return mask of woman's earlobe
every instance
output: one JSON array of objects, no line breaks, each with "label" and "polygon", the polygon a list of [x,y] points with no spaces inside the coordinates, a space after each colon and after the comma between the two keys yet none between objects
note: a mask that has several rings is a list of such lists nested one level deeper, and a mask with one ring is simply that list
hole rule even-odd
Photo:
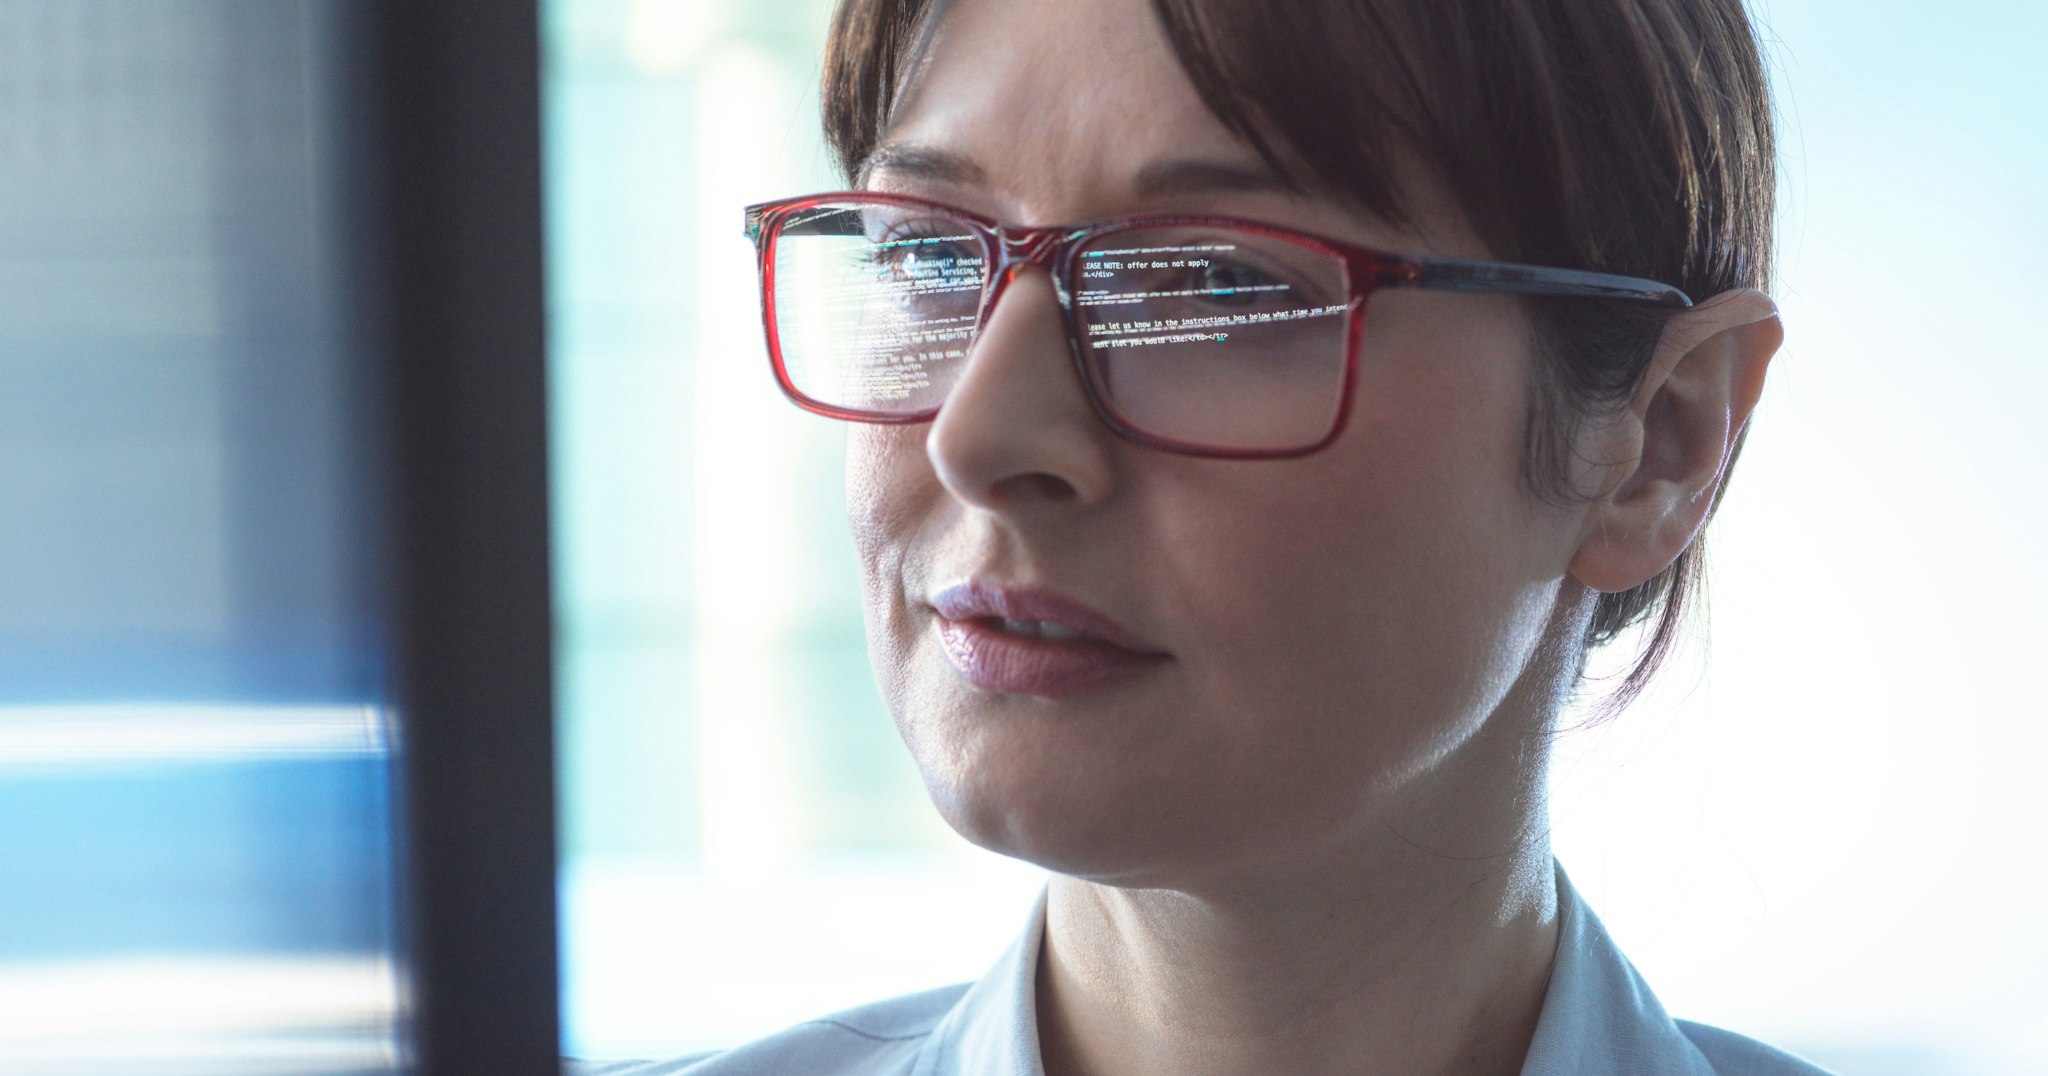
[{"label": "woman's earlobe", "polygon": [[1625,431],[1638,447],[1635,459],[1590,507],[1580,544],[1567,571],[1582,584],[1601,592],[1625,591],[1655,576],[1676,559],[1704,527],[1760,395],[1768,366],[1784,337],[1775,305],[1760,291],[1744,289],[1721,294],[1671,319],[1664,329],[1650,367],[1628,412],[1616,420],[1634,427]]}]

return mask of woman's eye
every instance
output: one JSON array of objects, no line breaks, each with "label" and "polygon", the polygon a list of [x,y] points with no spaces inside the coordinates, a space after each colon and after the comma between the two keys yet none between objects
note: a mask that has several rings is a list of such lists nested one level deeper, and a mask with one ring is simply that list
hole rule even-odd
[{"label": "woman's eye", "polygon": [[982,261],[974,244],[941,237],[919,238],[899,238],[877,242],[870,250],[870,261],[878,269],[901,281],[957,283],[970,277],[978,279]]},{"label": "woman's eye", "polygon": [[1241,267],[1225,265],[1212,265],[1200,271],[1196,287],[1208,294],[1212,300],[1227,305],[1242,305],[1253,300],[1256,294],[1247,290],[1247,285],[1254,285],[1259,282],[1259,276]]},{"label": "woman's eye", "polygon": [[897,260],[897,264],[907,273],[923,277],[952,274],[968,268],[978,268],[979,261],[966,244],[952,243],[941,243],[934,245],[922,245],[906,249]]},{"label": "woman's eye", "polygon": [[1191,288],[1199,298],[1212,305],[1225,306],[1251,306],[1283,296],[1291,290],[1289,285],[1269,274],[1245,264],[1217,261],[1197,270]]},{"label": "woman's eye", "polygon": [[869,263],[902,279],[926,280],[971,271],[978,274],[981,265],[979,246],[972,235],[962,234],[958,226],[936,221],[901,221],[877,228],[875,221],[870,223],[867,256]]}]

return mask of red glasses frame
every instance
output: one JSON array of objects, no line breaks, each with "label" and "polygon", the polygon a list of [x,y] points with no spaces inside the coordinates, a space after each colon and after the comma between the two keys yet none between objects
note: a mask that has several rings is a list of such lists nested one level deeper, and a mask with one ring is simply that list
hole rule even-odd
[{"label": "red glasses frame", "polygon": [[[966,224],[990,253],[974,332],[980,332],[1010,281],[1024,266],[1043,266],[1052,278],[1078,376],[1097,416],[1122,437],[1142,445],[1178,454],[1231,459],[1290,458],[1311,454],[1329,445],[1345,428],[1351,407],[1368,298],[1379,288],[1406,287],[1448,291],[1601,299],[1651,303],[1674,310],[1689,308],[1693,301],[1679,289],[1650,280],[1571,269],[1465,259],[1418,257],[1392,253],[1260,221],[1205,214],[1132,214],[1071,225],[1035,228],[1008,225],[972,211],[911,196],[871,191],[844,191],[796,197],[747,207],[746,236],[755,243],[762,291],[762,313],[770,360],[781,391],[802,409],[830,418],[880,424],[914,424],[935,419],[939,406],[903,413],[852,410],[813,399],[794,386],[783,358],[775,305],[775,247],[782,227],[795,215],[819,207],[865,203],[921,210]],[[1338,408],[1328,432],[1310,444],[1277,446],[1218,446],[1160,436],[1128,423],[1106,399],[1088,358],[1071,299],[1077,256],[1087,242],[1121,231],[1166,226],[1217,227],[1257,234],[1325,253],[1342,262],[1348,294],[1344,335],[1346,351]]]}]

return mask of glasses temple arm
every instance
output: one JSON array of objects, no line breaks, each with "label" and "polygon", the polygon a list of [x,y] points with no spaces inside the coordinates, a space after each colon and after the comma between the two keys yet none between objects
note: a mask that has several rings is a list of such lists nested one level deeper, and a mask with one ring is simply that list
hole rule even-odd
[{"label": "glasses temple arm", "polygon": [[1644,301],[1676,309],[1691,308],[1692,300],[1681,290],[1651,280],[1577,270],[1474,260],[1445,258],[1416,260],[1413,272],[1399,281],[1409,286],[1448,291],[1502,293]]}]

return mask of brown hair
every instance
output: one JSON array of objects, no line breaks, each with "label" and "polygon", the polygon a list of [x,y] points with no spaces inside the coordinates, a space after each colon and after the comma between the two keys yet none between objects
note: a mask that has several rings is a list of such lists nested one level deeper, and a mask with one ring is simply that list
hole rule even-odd
[{"label": "brown hair", "polygon": [[[1283,175],[1398,223],[1409,219],[1390,164],[1404,151],[1445,186],[1495,258],[1653,278],[1702,298],[1733,288],[1767,286],[1770,270],[1775,170],[1771,113],[1760,48],[1740,0],[1151,0],[1155,15],[1206,107]],[[1586,496],[1570,486],[1573,447],[1584,422],[1624,408],[1648,366],[1665,315],[1621,304],[1529,299],[1545,376],[1529,403],[1524,464],[1532,491],[1557,502]],[[825,58],[822,99],[825,133],[851,179],[886,132],[895,99],[948,0],[840,0]],[[1659,575],[1626,592],[1599,595],[1584,640],[1590,650],[1655,617],[1643,649],[1601,709],[1612,715],[1639,693],[1671,650],[1704,581],[1703,548],[1698,540]]]}]

